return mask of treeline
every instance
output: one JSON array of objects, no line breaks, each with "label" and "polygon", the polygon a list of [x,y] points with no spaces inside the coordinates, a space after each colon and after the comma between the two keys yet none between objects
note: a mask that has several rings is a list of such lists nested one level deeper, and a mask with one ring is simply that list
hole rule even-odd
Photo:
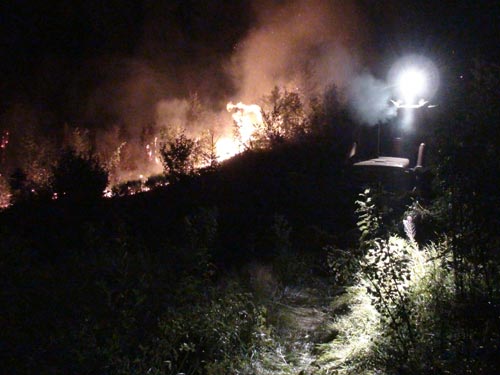
[{"label": "treeline", "polygon": [[[221,163],[216,149],[220,135],[210,127],[215,126],[208,109],[204,108],[197,96],[193,95],[188,102],[188,109],[182,122],[143,126],[139,140],[129,140],[125,130],[116,129],[103,132],[91,131],[85,128],[65,125],[62,134],[43,134],[32,127],[21,133],[11,134],[6,129],[2,134],[5,139],[0,150],[0,195],[3,208],[14,202],[35,199],[60,198],[65,195],[71,195],[70,191],[61,191],[60,178],[63,173],[73,174],[74,186],[78,185],[78,169],[87,168],[85,178],[90,178],[89,184],[81,179],[82,191],[92,190],[89,171],[99,174],[92,182],[103,181],[103,174],[107,175],[107,195],[126,195],[166,185],[182,178],[213,170]],[[262,122],[254,122],[251,139],[242,139],[240,126],[235,121],[233,142],[241,150],[267,150],[285,143],[299,142],[316,137],[330,138],[340,153],[344,153],[352,137],[352,124],[341,101],[339,92],[333,85],[320,96],[312,98],[305,98],[297,92],[292,92],[276,87],[269,95],[262,98]],[[101,189],[103,183],[98,183],[94,189]]]}]

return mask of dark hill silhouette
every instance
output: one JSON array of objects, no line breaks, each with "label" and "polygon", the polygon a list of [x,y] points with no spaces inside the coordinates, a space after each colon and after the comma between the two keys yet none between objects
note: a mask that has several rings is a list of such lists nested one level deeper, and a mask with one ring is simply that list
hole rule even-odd
[{"label": "dark hill silhouette", "polygon": [[121,228],[135,238],[141,238],[145,246],[159,249],[166,243],[178,243],[182,238],[179,233],[183,218],[201,207],[216,209],[218,213],[220,248],[236,257],[264,256],[267,249],[262,240],[275,214],[283,215],[293,228],[293,234],[300,237],[300,231],[312,228],[335,234],[342,234],[353,227],[352,206],[357,191],[348,185],[344,177],[343,150],[336,149],[331,141],[319,139],[279,145],[271,150],[247,151],[221,164],[218,169],[206,171],[196,176],[186,177],[171,185],[131,196],[100,200],[92,203],[55,201],[26,204],[15,206],[0,215],[2,226],[11,228],[16,232],[25,233],[34,241],[39,243],[39,251],[54,255],[60,252],[66,241],[77,241],[82,232],[82,226],[91,226],[104,235],[112,237],[117,228]]}]

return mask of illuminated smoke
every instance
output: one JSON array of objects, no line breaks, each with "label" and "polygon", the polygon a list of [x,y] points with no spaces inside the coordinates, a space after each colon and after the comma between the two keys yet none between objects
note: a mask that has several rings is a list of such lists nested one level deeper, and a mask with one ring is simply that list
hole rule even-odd
[{"label": "illuminated smoke", "polygon": [[[212,74],[203,87],[219,87],[218,98],[209,97],[207,92],[200,92],[198,107],[193,109],[193,103],[178,86],[192,87],[185,77],[206,76],[199,64],[190,74],[178,76],[165,76],[148,64],[131,64],[128,78],[120,85],[124,88],[116,91],[123,99],[112,108],[118,108],[126,124],[130,138],[137,139],[140,135],[138,130],[143,123],[152,122],[152,129],[145,143],[129,142],[129,151],[138,155],[133,174],[149,174],[162,172],[154,140],[162,131],[173,132],[183,129],[190,138],[198,139],[203,131],[209,130],[214,133],[217,158],[221,161],[235,155],[250,146],[257,125],[262,124],[261,109],[257,104],[247,105],[242,103],[261,103],[263,96],[268,95],[275,86],[301,93],[306,98],[318,94],[333,84],[345,91],[361,65],[364,36],[362,16],[354,3],[350,2],[341,3],[324,0],[298,0],[286,2],[270,0],[263,1],[255,0],[253,5],[257,19],[244,38],[234,46],[234,52],[219,68],[231,82],[232,86],[219,82],[221,75]],[[224,109],[213,105],[214,102],[227,103],[231,99],[239,104],[228,103]],[[235,139],[233,133],[235,123],[240,139]],[[185,73],[189,66],[180,69]],[[140,155],[146,155],[142,163]]]},{"label": "illuminated smoke", "polygon": [[[363,63],[367,32],[363,28],[366,23],[355,2],[319,0],[253,0],[255,20],[246,31],[243,38],[233,45],[233,52],[213,51],[206,45],[189,46],[189,39],[183,39],[182,31],[168,32],[172,25],[162,29],[164,19],[160,12],[153,11],[147,16],[155,19],[145,21],[144,44],[135,57],[126,58],[103,56],[81,63],[81,70],[73,83],[66,110],[73,115],[69,121],[71,126],[90,127],[95,149],[105,162],[119,155],[115,180],[122,181],[163,172],[158,153],[161,132],[184,129],[187,136],[196,139],[201,137],[202,131],[211,130],[215,135],[215,146],[218,159],[223,160],[240,152],[251,142],[257,124],[262,120],[259,106],[236,104],[230,109],[226,105],[227,101],[262,104],[262,96],[270,94],[275,86],[295,92],[307,99],[334,84],[341,90],[347,90]],[[12,140],[21,133],[20,126],[10,126],[13,132]],[[241,140],[235,140],[232,133],[236,122]],[[179,40],[185,51],[171,47]],[[190,93],[199,93],[198,101],[191,100]],[[165,37],[168,43],[161,44]]]},{"label": "illuminated smoke", "polygon": [[350,110],[354,118],[361,123],[367,125],[374,125],[385,122],[397,115],[397,108],[393,105],[390,102],[392,92],[384,81],[379,80],[369,74],[362,74],[354,79],[350,85],[348,97]]},{"label": "illuminated smoke", "polygon": [[188,118],[189,110],[189,102],[185,99],[170,99],[168,100],[161,100],[156,105],[156,114],[155,125],[157,128],[182,129],[187,129],[191,125]]},{"label": "illuminated smoke", "polygon": [[238,44],[229,68],[238,91],[238,99],[248,102],[256,102],[264,95],[269,94],[275,85],[292,91],[300,90],[307,96],[320,92],[326,87],[332,84],[344,89],[359,65],[358,56],[363,37],[361,17],[353,2],[334,2],[323,0],[301,0],[287,2],[259,1],[255,2],[258,21],[246,38]]}]

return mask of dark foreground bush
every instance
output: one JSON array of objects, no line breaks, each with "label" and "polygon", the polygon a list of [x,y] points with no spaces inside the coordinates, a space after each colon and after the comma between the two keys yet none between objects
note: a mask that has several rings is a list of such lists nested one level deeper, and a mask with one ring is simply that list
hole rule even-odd
[{"label": "dark foreground bush", "polygon": [[16,227],[2,228],[1,257],[0,270],[2,317],[0,321],[0,372],[10,374],[232,374],[247,365],[261,341],[261,328],[264,323],[263,311],[254,304],[252,294],[237,284],[216,282],[220,277],[211,260],[212,245],[217,233],[217,216],[214,210],[204,210],[187,218],[178,233],[185,233],[180,246],[168,244],[154,248],[145,247],[139,235],[133,237],[121,221],[115,220],[112,225],[95,226],[87,222],[72,222],[79,227],[58,226],[59,231],[50,237],[53,246],[58,246],[57,256],[37,250],[34,238],[26,239],[19,235]]},{"label": "dark foreground bush", "polygon": [[78,154],[73,150],[69,149],[63,152],[58,162],[53,171],[53,190],[60,198],[65,197],[69,198],[75,201],[82,200],[95,199],[101,197],[108,183],[108,173],[100,164],[99,160],[95,157],[91,155]]}]

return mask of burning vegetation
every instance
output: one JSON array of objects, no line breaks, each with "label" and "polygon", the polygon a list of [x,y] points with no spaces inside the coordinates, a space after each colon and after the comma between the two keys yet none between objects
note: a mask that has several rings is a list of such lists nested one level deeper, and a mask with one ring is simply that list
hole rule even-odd
[{"label": "burning vegetation", "polygon": [[[69,155],[88,163],[91,171],[106,173],[108,182],[102,192],[105,197],[128,195],[150,190],[155,187],[164,186],[185,176],[192,176],[204,170],[216,168],[221,162],[247,150],[265,150],[285,142],[295,142],[311,133],[313,124],[318,121],[330,103],[316,99],[308,104],[302,93],[275,87],[271,93],[261,98],[261,105],[227,102],[226,111],[215,114],[202,104],[196,95],[185,102],[166,102],[158,104],[156,124],[142,128],[140,140],[129,140],[116,129],[104,134],[106,149],[102,145],[97,132],[84,128],[65,126],[59,146],[56,141],[41,134],[28,133],[22,135],[20,141],[25,150],[22,155],[21,166],[13,172],[6,167],[7,178],[4,185],[10,181],[11,189],[3,188],[3,202],[6,207],[11,196],[16,200],[24,200],[31,196],[51,195],[54,200],[70,193],[60,187],[58,173],[76,173],[82,168],[72,164],[62,167],[68,160]],[[2,138],[2,165],[9,166],[9,133],[5,132]],[[178,111],[173,105],[181,105],[182,111]],[[90,175],[81,179],[90,179]],[[66,151],[58,152],[58,148]]]},{"label": "burning vegetation", "polygon": [[[77,153],[88,152],[97,158],[110,177],[106,197],[113,191],[123,191],[119,186],[124,184],[129,186],[125,191],[134,192],[155,184],[146,180],[160,174],[178,173],[169,160],[183,143],[191,154],[182,170],[191,173],[206,167],[215,165],[248,149],[265,148],[308,132],[309,103],[321,96],[334,84],[343,91],[363,59],[364,34],[358,27],[361,16],[355,5],[341,5],[322,0],[279,3],[233,5],[230,13],[224,7],[199,5],[215,19],[231,17],[229,24],[235,34],[216,33],[217,37],[203,45],[185,30],[163,30],[162,18],[175,13],[162,6],[145,11],[144,43],[138,54],[132,57],[100,56],[80,62],[72,77],[57,77],[59,65],[49,62],[40,68],[39,79],[33,82],[37,100],[17,99],[2,112],[2,131],[0,141],[0,169],[5,185],[9,185],[10,176],[18,169],[26,176],[25,189],[38,196],[50,188],[52,171],[61,155],[59,149],[71,149]],[[44,91],[43,82],[58,82],[66,87],[58,96],[60,103],[47,103],[44,98],[54,97]],[[195,25],[202,25],[208,21],[188,12],[184,15]],[[8,189],[3,189],[2,201],[8,201]],[[247,18],[253,20],[251,25],[236,20]],[[179,40],[186,40],[186,46],[178,45]],[[178,12],[185,12],[184,6],[179,5]],[[326,108],[335,104],[324,102]],[[151,181],[163,181],[155,177]]]}]

